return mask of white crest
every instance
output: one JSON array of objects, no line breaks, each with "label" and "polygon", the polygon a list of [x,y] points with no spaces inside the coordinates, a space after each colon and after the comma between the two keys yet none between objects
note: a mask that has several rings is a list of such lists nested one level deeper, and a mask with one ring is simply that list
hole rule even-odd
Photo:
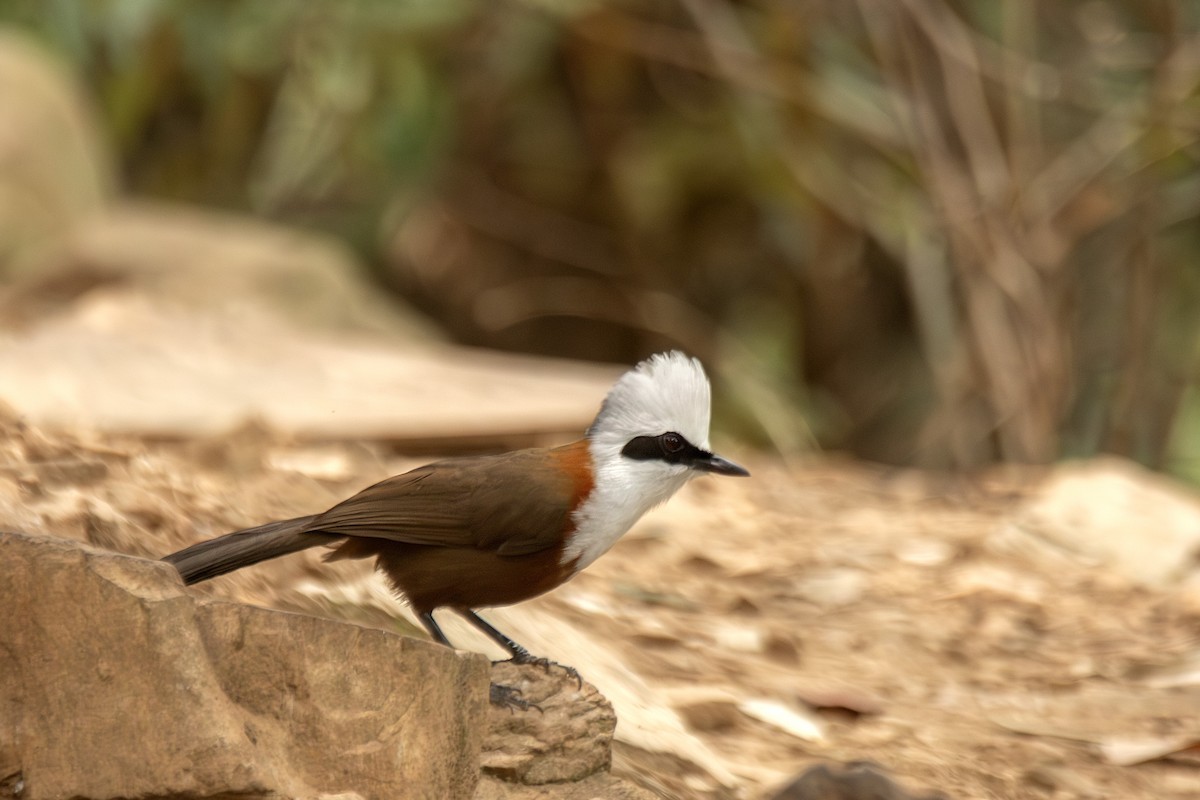
[{"label": "white crest", "polygon": [[672,431],[680,434],[697,447],[708,450],[711,396],[710,385],[700,361],[677,351],[650,356],[622,376],[610,391],[588,433],[589,439],[623,447],[629,440],[637,436],[653,436]]},{"label": "white crest", "polygon": [[632,438],[676,432],[701,449],[709,450],[710,386],[700,361],[676,351],[652,356],[624,374],[611,389],[587,434],[595,481],[592,492],[575,513],[576,533],[563,555],[563,563],[575,562],[575,570],[581,570],[604,553],[649,509],[665,501],[697,473],[682,464],[672,464],[657,459],[639,460],[622,456],[622,450]]}]

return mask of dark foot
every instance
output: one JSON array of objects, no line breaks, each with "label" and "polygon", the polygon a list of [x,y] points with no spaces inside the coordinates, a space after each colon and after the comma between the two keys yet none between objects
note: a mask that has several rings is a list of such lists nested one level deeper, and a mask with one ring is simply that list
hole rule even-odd
[{"label": "dark foot", "polygon": [[490,703],[510,711],[517,710],[525,711],[532,708],[542,712],[540,707],[523,699],[521,691],[517,688],[491,683],[490,688]]},{"label": "dark foot", "polygon": [[538,666],[548,673],[553,666],[562,670],[577,682],[577,688],[582,688],[582,679],[576,668],[558,663],[546,658],[532,656],[529,652],[522,649],[510,659],[511,663],[522,665],[528,664]]},{"label": "dark foot", "polygon": [[533,664],[542,667],[544,671],[549,672],[551,667],[557,666],[564,670],[569,676],[575,679],[578,688],[582,689],[582,680],[579,674],[574,668],[557,663],[545,658],[534,657],[523,647],[489,624],[470,609],[459,609],[459,613],[463,615],[466,620],[491,638],[512,654],[511,663],[520,665]]}]

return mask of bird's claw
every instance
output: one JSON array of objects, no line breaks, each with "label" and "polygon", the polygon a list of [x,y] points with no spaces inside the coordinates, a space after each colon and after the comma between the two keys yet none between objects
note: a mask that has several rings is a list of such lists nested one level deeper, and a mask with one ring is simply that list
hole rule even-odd
[{"label": "bird's claw", "polygon": [[513,687],[492,683],[489,690],[489,699],[492,704],[506,709],[511,712],[515,710],[527,711],[531,708],[536,709],[540,713],[544,713],[540,706],[523,699],[521,690]]},{"label": "bird's claw", "polygon": [[549,673],[554,666],[562,670],[577,682],[577,688],[582,689],[583,681],[578,671],[573,667],[556,662],[547,658],[534,656],[524,651],[514,654],[509,661],[514,664],[521,665],[532,665],[540,667],[544,672]]}]

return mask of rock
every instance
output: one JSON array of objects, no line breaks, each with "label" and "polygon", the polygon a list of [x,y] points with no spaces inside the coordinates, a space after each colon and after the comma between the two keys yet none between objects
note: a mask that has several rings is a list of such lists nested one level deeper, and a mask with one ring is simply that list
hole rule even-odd
[{"label": "rock", "polygon": [[894,782],[881,768],[868,762],[852,762],[839,769],[822,764],[812,767],[787,786],[771,796],[770,800],[947,800],[946,796],[940,793],[913,795]]},{"label": "rock", "polygon": [[1156,587],[1172,586],[1185,578],[1200,553],[1200,498],[1176,482],[1123,459],[1109,457],[1059,466],[1038,493],[1016,515],[1012,522],[1019,530],[1045,539],[1089,561],[1099,563],[1139,585]]},{"label": "rock", "polygon": [[550,786],[532,786],[508,783],[502,780],[485,775],[481,781],[473,800],[661,800],[661,796],[605,773],[597,773],[577,782]]},{"label": "rock", "polygon": [[493,665],[492,682],[520,690],[522,699],[538,707],[520,713],[492,705],[482,759],[482,771],[510,782],[534,785],[577,781],[608,768],[611,761],[611,744],[616,725],[616,717],[609,702],[590,684],[581,685],[564,668],[554,665],[546,669],[531,665],[519,666],[506,662]]},{"label": "rock", "polygon": [[61,236],[104,206],[113,192],[115,168],[111,155],[104,149],[96,120],[78,85],[58,61],[32,39],[11,29],[0,29],[0,279],[7,280],[24,273]]},{"label": "rock", "polygon": [[351,788],[365,798],[411,796],[461,796],[474,782],[480,713],[487,699],[479,680],[483,658],[461,656],[428,642],[298,614],[288,614],[235,603],[206,603],[196,621],[224,694],[251,716],[244,729],[257,744],[285,754],[291,771],[309,785],[328,791]]},{"label": "rock", "polygon": [[547,669],[534,665],[518,666],[502,661],[493,666],[492,681],[521,691],[523,699],[537,706],[521,712],[492,706],[481,760],[483,775],[473,800],[655,800],[656,795],[609,774],[612,741],[617,719],[610,704],[591,684],[582,684],[556,664]]},{"label": "rock", "polygon": [[475,790],[486,705],[487,666],[483,657],[462,655],[443,647],[349,624],[213,601],[196,602],[167,564],[101,552],[69,541],[0,532],[0,559],[6,571],[0,588],[0,750],[0,781],[24,800],[153,796],[313,797],[332,794],[365,798],[469,798]]},{"label": "rock", "polygon": [[164,306],[200,310],[235,307],[266,309],[304,329],[362,331],[437,338],[433,328],[421,316],[397,302],[391,302],[366,280],[366,270],[346,245],[332,237],[271,222],[195,207],[148,201],[119,200],[72,229],[59,248],[31,266],[39,275],[19,294],[20,305],[12,310],[21,319],[70,305],[79,296],[102,286],[130,288]]},{"label": "rock", "polygon": [[274,430],[312,440],[372,439],[404,444],[407,451],[525,446],[578,434],[590,423],[619,370],[603,366],[491,353],[428,343],[402,345],[388,338],[339,337],[328,332],[297,329],[260,310],[209,312],[191,311],[130,292],[95,291],[66,311],[0,340],[0,399],[32,424],[49,428],[117,432],[177,439],[221,434],[257,418]]}]

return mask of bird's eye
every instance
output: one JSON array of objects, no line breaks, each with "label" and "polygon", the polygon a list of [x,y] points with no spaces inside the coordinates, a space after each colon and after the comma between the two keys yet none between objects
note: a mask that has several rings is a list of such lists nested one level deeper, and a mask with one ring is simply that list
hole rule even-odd
[{"label": "bird's eye", "polygon": [[682,436],[676,433],[665,433],[660,438],[665,453],[672,454],[680,452],[685,447],[685,441]]}]

